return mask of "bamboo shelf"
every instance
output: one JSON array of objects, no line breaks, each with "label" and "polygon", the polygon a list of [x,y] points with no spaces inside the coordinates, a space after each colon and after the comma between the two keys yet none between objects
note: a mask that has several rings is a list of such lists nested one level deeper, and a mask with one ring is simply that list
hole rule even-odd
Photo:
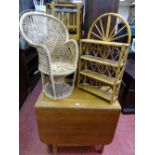
[{"label": "bamboo shelf", "polygon": [[108,92],[104,90],[91,87],[91,86],[83,84],[82,84],[78,87],[86,91],[96,95],[109,101],[111,100],[112,94],[111,92]]},{"label": "bamboo shelf", "polygon": [[[84,90],[100,97],[112,103],[117,100],[122,79],[128,54],[128,49],[130,45],[131,35],[130,29],[128,24],[120,15],[112,13],[108,13],[98,17],[94,22],[91,27],[88,33],[88,39],[80,39],[80,59],[79,63],[78,82],[78,87]],[[123,22],[123,27],[117,28],[119,20]],[[126,38],[126,42],[122,42],[122,38]],[[125,34],[119,33],[125,30]],[[116,23],[114,25],[113,19]]]},{"label": "bamboo shelf", "polygon": [[116,67],[118,66],[118,62],[113,60],[105,59],[102,58],[89,55],[84,55],[79,58],[87,61],[94,62],[102,64],[111,66]]},{"label": "bamboo shelf", "polygon": [[103,74],[88,70],[83,70],[79,72],[81,73],[80,74],[84,75],[91,78],[95,79],[99,81],[107,83],[111,85],[114,85],[115,79],[115,78],[107,76]]},{"label": "bamboo shelf", "polygon": [[82,39],[79,41],[87,43],[99,44],[110,45],[118,47],[125,46],[127,46],[128,48],[129,44],[130,43],[125,43],[115,42],[111,42],[103,41],[92,39]]}]

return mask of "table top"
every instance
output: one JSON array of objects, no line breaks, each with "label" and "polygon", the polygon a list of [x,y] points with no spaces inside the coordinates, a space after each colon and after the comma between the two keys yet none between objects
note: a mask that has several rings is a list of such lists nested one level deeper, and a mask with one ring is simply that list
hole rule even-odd
[{"label": "table top", "polygon": [[89,93],[81,89],[77,88],[75,88],[72,94],[72,95],[65,99],[58,100],[54,100],[47,98],[43,92],[42,91],[35,105],[36,108],[55,108],[72,108],[93,109],[115,109],[119,110],[121,109],[120,105],[118,101],[115,101],[115,102],[111,104],[108,102],[99,97]]}]

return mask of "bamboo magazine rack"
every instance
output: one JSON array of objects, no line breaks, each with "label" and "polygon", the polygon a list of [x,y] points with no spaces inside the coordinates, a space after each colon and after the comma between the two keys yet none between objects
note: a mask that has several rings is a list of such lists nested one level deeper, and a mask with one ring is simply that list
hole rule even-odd
[{"label": "bamboo magazine rack", "polygon": [[[129,24],[124,20],[122,16],[114,13],[108,13],[100,16],[96,19],[90,28],[88,34],[88,39],[82,39],[80,42],[80,59],[79,64],[78,83],[78,87],[83,89],[100,97],[112,103],[118,98],[119,91],[124,71],[128,53],[128,49],[130,45],[131,38],[131,34]],[[118,24],[121,22],[123,26],[118,28]]]}]

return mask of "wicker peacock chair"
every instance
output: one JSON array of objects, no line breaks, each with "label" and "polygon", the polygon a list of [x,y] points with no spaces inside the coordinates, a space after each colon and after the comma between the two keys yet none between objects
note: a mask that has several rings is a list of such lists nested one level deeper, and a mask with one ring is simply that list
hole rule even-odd
[{"label": "wicker peacock chair", "polygon": [[38,52],[39,62],[38,68],[41,73],[43,89],[46,95],[47,96],[55,100],[60,99],[67,97],[71,94],[74,87],[75,80],[76,76],[77,65],[78,59],[78,47],[77,42],[73,40],[69,40],[69,34],[66,27],[65,26],[60,20],[53,16],[43,12],[33,11],[29,11],[21,15],[20,20],[20,30],[21,34],[28,43],[32,46],[36,48]]}]

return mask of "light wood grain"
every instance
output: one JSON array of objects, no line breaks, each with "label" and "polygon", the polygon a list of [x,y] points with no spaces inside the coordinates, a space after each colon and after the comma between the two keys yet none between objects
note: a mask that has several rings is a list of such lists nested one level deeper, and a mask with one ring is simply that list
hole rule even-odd
[{"label": "light wood grain", "polygon": [[108,144],[112,141],[115,131],[120,112],[120,105],[117,101],[110,105],[104,100],[82,90],[76,88],[73,93],[70,97],[59,101],[55,101],[48,99],[42,92],[35,105],[35,110],[36,118],[38,126],[39,134],[41,141],[47,144],[53,144],[54,146],[83,145],[92,145],[101,144],[103,145]]}]

